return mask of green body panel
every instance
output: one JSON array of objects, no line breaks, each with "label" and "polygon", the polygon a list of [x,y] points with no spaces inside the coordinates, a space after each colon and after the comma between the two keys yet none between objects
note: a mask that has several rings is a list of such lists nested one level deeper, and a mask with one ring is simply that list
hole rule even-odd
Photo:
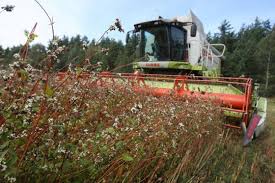
[{"label": "green body panel", "polygon": [[208,70],[207,69],[207,68],[201,65],[193,65],[188,62],[184,61],[172,61],[164,62],[157,61],[153,62],[146,62],[149,64],[156,64],[152,67],[148,66],[145,67],[140,64],[145,62],[136,62],[133,64],[133,68],[136,69],[150,68],[155,69],[159,69],[163,68],[168,69],[187,70],[192,71],[198,71],[200,75],[208,77],[216,77],[220,76],[220,69],[214,68],[216,69]]},{"label": "green body panel", "polygon": [[[202,91],[212,93],[218,93],[235,94],[243,94],[243,92],[231,85],[227,85],[209,84],[202,84],[192,83],[188,83],[187,85],[189,90],[196,91]],[[168,88],[173,89],[174,83],[175,82],[159,81],[147,80],[145,81],[146,85],[147,85],[151,87],[162,88]]]},{"label": "green body panel", "polygon": [[213,70],[203,71],[202,74],[203,76],[208,77],[219,77],[221,73],[220,70],[221,69],[211,69]]},{"label": "green body panel", "polygon": [[171,61],[170,63],[169,61],[168,68],[171,69],[179,69],[190,70],[197,71],[201,71],[206,70],[202,67],[204,66],[194,65],[192,65],[188,62],[181,62],[175,61]]},{"label": "green body panel", "polygon": [[242,113],[235,112],[227,110],[225,110],[224,113],[225,116],[230,117],[238,118],[242,118]]},{"label": "green body panel", "polygon": [[265,107],[266,103],[265,104],[266,100],[265,102],[266,98],[261,97],[258,99],[258,103],[257,110],[259,112],[266,112],[266,105]]}]

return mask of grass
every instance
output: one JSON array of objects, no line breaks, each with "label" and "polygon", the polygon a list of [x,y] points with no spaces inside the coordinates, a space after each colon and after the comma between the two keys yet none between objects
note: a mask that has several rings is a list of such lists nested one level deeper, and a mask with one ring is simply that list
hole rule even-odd
[{"label": "grass", "polygon": [[[266,140],[266,144],[269,148],[268,147],[267,153],[271,159],[271,163],[275,164],[275,98],[271,98],[268,103],[268,126],[270,129],[270,134],[268,138]],[[272,177],[271,178],[271,182],[275,182],[275,168],[273,167]]]},{"label": "grass", "polygon": [[[275,99],[273,98],[268,100],[268,104],[267,125],[266,129],[262,135],[258,138],[253,141],[249,146],[244,148],[240,145],[242,140],[238,134],[236,138],[232,137],[228,144],[220,148],[216,156],[218,157],[209,162],[208,166],[205,171],[210,171],[205,181],[208,182],[238,182],[242,183],[251,182],[275,182],[275,119]],[[232,132],[232,136],[234,136],[236,132]]]}]

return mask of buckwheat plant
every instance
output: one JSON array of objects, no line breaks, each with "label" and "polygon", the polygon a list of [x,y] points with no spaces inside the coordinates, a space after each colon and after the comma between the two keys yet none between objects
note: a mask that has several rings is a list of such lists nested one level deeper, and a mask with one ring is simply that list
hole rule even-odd
[{"label": "buckwheat plant", "polygon": [[[89,60],[85,60],[83,66],[78,68],[73,65],[69,66],[68,72],[59,74],[52,70],[64,48],[56,38],[53,43],[53,48],[49,51],[42,70],[35,69],[24,60],[20,54],[16,56],[17,60],[5,71],[1,71],[0,82],[0,182],[31,182],[35,180],[39,182],[175,182],[183,180],[192,180],[194,176],[199,175],[201,170],[216,150],[218,146],[226,142],[226,134],[221,125],[222,117],[221,109],[209,101],[205,101],[193,98],[180,98],[173,96],[154,97],[149,94],[135,94],[130,81],[115,81],[105,72],[97,72],[99,63],[94,67],[89,64]],[[117,19],[114,25],[117,30],[123,31]],[[90,72],[85,66],[95,68]]]}]

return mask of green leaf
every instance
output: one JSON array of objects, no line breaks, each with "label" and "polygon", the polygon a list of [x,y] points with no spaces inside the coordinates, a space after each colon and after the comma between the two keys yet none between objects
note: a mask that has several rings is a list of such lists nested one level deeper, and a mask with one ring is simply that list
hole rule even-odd
[{"label": "green leaf", "polygon": [[77,146],[75,144],[69,143],[65,145],[65,148],[73,152],[77,149]]},{"label": "green leaf", "polygon": [[24,138],[19,138],[21,139],[16,139],[15,142],[16,146],[20,147],[21,146],[25,144],[26,143]]},{"label": "green leaf", "polygon": [[5,142],[4,144],[0,145],[0,148],[1,150],[5,148],[9,145],[9,141]]},{"label": "green leaf", "polygon": [[82,68],[80,67],[76,67],[76,74],[79,75],[82,73]]},{"label": "green leaf", "polygon": [[24,33],[24,34],[27,38],[29,35],[29,31],[25,30]]},{"label": "green leaf", "polygon": [[26,70],[22,69],[20,71],[20,76],[22,80],[26,81],[28,78],[28,72]]},{"label": "green leaf", "polygon": [[39,36],[33,33],[29,36],[28,42],[30,43],[35,40],[35,39]]},{"label": "green leaf", "polygon": [[127,153],[123,153],[125,154],[122,154],[122,160],[129,162],[134,160],[134,158]]},{"label": "green leaf", "polygon": [[9,154],[10,158],[8,162],[9,165],[15,165],[18,159],[17,155],[14,151],[10,151]]},{"label": "green leaf", "polygon": [[110,127],[106,129],[106,133],[107,132],[111,134],[115,134],[115,131],[113,127]]},{"label": "green leaf", "polygon": [[1,153],[0,154],[0,160],[4,159],[5,155],[8,153],[8,149],[6,150]]},{"label": "green leaf", "polygon": [[54,93],[54,90],[48,85],[46,85],[45,93],[48,97],[52,97]]},{"label": "green leaf", "polygon": [[123,149],[124,145],[124,142],[122,141],[118,141],[115,145],[115,146],[117,150]]},{"label": "green leaf", "polygon": [[63,163],[63,168],[66,172],[67,171],[72,169],[72,163],[69,161],[65,160],[64,165]]}]

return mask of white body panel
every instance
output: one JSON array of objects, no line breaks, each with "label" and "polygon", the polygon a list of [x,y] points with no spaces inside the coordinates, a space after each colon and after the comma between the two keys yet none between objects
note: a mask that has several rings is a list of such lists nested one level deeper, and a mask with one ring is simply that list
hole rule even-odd
[{"label": "white body panel", "polygon": [[203,25],[196,15],[191,11],[190,10],[190,14],[186,16],[179,16],[174,18],[173,20],[177,20],[179,22],[192,22],[196,24],[197,26],[197,32],[196,37],[192,37],[190,36],[191,26],[187,26],[183,27],[187,30],[187,42],[190,46],[189,51],[188,49],[189,57],[189,62],[193,65],[200,65],[204,66],[208,69],[210,70],[215,69],[220,69],[220,64],[221,60],[219,57],[223,55],[220,55],[220,56],[213,53],[213,47],[208,43],[206,34],[205,34]]},{"label": "white body panel", "polygon": [[266,98],[262,98],[263,102],[263,104],[262,108],[260,108],[258,109],[258,113],[261,117],[261,119],[257,126],[255,130],[255,137],[258,137],[265,128],[266,124],[266,118],[267,104],[267,100]]}]

